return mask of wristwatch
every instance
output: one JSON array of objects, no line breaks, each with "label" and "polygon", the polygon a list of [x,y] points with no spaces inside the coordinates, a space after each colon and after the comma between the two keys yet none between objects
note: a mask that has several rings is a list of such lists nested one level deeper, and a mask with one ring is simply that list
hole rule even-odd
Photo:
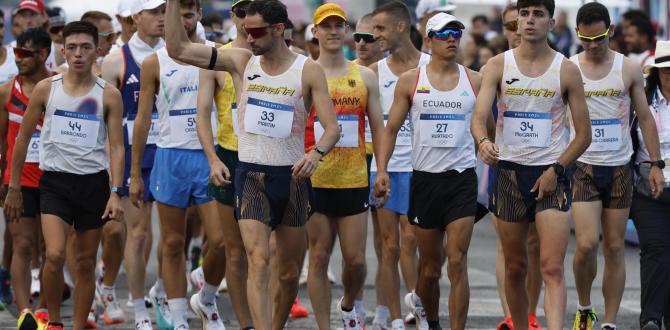
[{"label": "wristwatch", "polygon": [[558,177],[563,177],[565,173],[565,169],[564,166],[557,162],[551,165]]},{"label": "wristwatch", "polygon": [[666,165],[664,160],[658,160],[654,161],[651,161],[649,162],[651,167],[655,166],[662,170],[663,169],[664,169]]},{"label": "wristwatch", "polygon": [[112,186],[110,189],[111,192],[114,193],[115,193],[121,196],[123,191],[123,187],[120,187]]},{"label": "wristwatch", "polygon": [[320,146],[316,146],[314,149],[315,151],[321,155],[321,157],[324,157],[326,155],[326,151],[323,150]]}]

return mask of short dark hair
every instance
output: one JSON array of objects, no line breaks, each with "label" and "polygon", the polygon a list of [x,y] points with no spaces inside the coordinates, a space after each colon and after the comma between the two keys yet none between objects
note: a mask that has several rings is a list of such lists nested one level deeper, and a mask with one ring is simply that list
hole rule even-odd
[{"label": "short dark hair", "polygon": [[623,19],[630,21],[631,21],[635,19],[649,19],[649,17],[644,11],[637,9],[632,9],[627,11],[622,15]]},{"label": "short dark hair", "polygon": [[83,14],[80,20],[94,24],[101,20],[104,20],[113,21],[112,17],[105,13],[100,11],[92,10],[93,11],[88,11]]},{"label": "short dark hair", "polygon": [[423,37],[419,30],[417,29],[415,25],[411,24],[413,25],[410,25],[410,38],[413,45],[417,50],[421,51],[421,50],[423,46]]},{"label": "short dark hair", "polygon": [[579,8],[576,19],[576,24],[579,25],[581,24],[588,25],[600,22],[603,22],[608,29],[611,25],[611,21],[607,7],[600,3],[595,2],[591,2],[586,4]]},{"label": "short dark hair", "polygon": [[85,21],[75,21],[65,25],[62,32],[64,42],[68,36],[75,34],[86,34],[90,35],[93,39],[94,46],[98,46],[98,30],[95,25],[89,22]]},{"label": "short dark hair", "polygon": [[247,11],[247,15],[254,15],[258,14],[261,15],[264,21],[270,24],[276,24],[281,23],[285,24],[288,20],[287,8],[284,4],[277,0],[256,0],[252,1]]},{"label": "short dark hair", "polygon": [[386,13],[394,18],[399,21],[403,21],[410,25],[411,25],[411,15],[409,10],[407,6],[403,3],[397,0],[393,0],[380,6],[373,11],[372,14],[374,16],[382,13]]},{"label": "short dark hair", "polygon": [[648,38],[649,42],[653,42],[654,38],[655,38],[656,32],[652,24],[651,20],[647,17],[648,18],[634,17],[630,22],[631,26],[635,26],[637,28],[637,32],[642,35]]},{"label": "short dark hair", "polygon": [[213,12],[208,14],[202,18],[201,22],[203,26],[210,27],[214,25],[215,24],[223,24],[223,20],[222,16],[218,13],[217,12]]},{"label": "short dark hair", "polygon": [[522,9],[525,8],[532,6],[543,6],[548,10],[550,18],[551,17],[553,17],[555,10],[555,4],[554,0],[518,0],[517,5],[518,9]]},{"label": "short dark hair", "polygon": [[479,14],[481,15],[476,15],[472,17],[471,22],[474,23],[478,21],[482,21],[482,23],[487,24],[489,24],[489,22],[488,18],[484,15],[483,15]]},{"label": "short dark hair", "polygon": [[47,49],[47,55],[49,55],[51,50],[51,38],[49,34],[42,28],[30,28],[21,33],[17,38],[17,47],[23,47],[30,42],[32,47],[36,50]]},{"label": "short dark hair", "polygon": [[197,10],[200,10],[201,8],[200,0],[181,0],[179,1],[181,9],[182,8],[190,8],[195,6]]}]

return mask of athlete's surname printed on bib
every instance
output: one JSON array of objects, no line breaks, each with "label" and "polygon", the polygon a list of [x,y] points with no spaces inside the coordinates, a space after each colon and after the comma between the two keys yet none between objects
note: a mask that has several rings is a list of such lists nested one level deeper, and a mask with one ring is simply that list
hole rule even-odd
[{"label": "athlete's surname printed on bib", "polygon": [[504,137],[504,143],[510,145],[536,147],[549,147],[551,139],[551,114],[547,112],[526,112],[504,111],[504,127],[503,131]]},{"label": "athlete's surname printed on bib", "polygon": [[55,110],[52,118],[51,137],[52,141],[81,147],[92,148],[96,147],[100,122],[96,114],[87,114],[63,110]]},{"label": "athlete's surname printed on bib", "polygon": [[437,147],[460,147],[464,146],[463,139],[465,132],[465,114],[433,113],[429,114],[423,113],[419,116],[420,122],[420,140],[422,146]]},{"label": "athlete's surname printed on bib", "polygon": [[244,120],[244,124],[246,132],[277,138],[287,138],[291,133],[294,114],[294,106],[266,101],[254,98],[248,98]]}]

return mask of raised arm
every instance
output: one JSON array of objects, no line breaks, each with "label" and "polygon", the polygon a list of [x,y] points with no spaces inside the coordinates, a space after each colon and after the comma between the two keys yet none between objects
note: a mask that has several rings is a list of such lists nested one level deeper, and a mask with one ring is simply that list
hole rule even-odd
[{"label": "raised arm", "polygon": [[496,96],[499,83],[502,78],[502,68],[504,61],[502,56],[498,55],[488,61],[486,66],[482,71],[481,83],[479,88],[471,123],[471,131],[481,158],[486,164],[493,165],[498,161],[499,152],[498,148],[493,141],[494,137],[490,133],[490,128],[493,121],[491,108]]},{"label": "raised arm", "polygon": [[140,90],[137,115],[135,119],[132,137],[131,179],[129,196],[133,204],[138,207],[140,206],[144,195],[144,185],[141,170],[141,166],[151,124],[152,114],[156,95],[159,88],[159,73],[160,71],[158,59],[156,54],[151,54],[142,62],[141,73]]},{"label": "raised arm", "polygon": [[[315,62],[308,59],[304,66],[302,74],[303,86],[305,92],[306,103],[314,106],[318,118],[324,129],[324,133],[319,141],[315,145],[327,153],[332,149],[339,139],[339,127],[333,107],[333,103],[329,94],[327,82],[325,74],[320,66]],[[293,165],[293,175],[302,178],[310,177],[316,169],[321,156],[316,150],[312,150],[297,162]]]},{"label": "raised arm", "polygon": [[[643,139],[649,153],[650,160],[661,160],[659,137],[655,122],[647,101],[644,91],[644,79],[639,67],[634,63],[626,58],[624,61],[624,77],[632,77],[629,93],[635,113],[638,118],[640,128],[641,128]],[[652,194],[654,198],[658,198],[662,193],[664,186],[664,179],[662,169],[652,165],[649,177],[649,182]]]},{"label": "raised arm", "polygon": [[196,124],[198,137],[210,165],[210,176],[214,184],[218,186],[222,186],[230,183],[230,174],[229,170],[223,163],[216,154],[213,141],[215,132],[212,131],[211,116],[213,101],[217,88],[216,72],[208,70],[199,70],[199,87],[197,101],[197,113]]},{"label": "raised arm", "polygon": [[361,74],[368,90],[367,115],[372,136],[373,153],[379,156],[381,147],[381,141],[384,129],[383,116],[381,108],[379,89],[376,76],[372,70],[362,67],[361,68]]},{"label": "raised arm", "polygon": [[[125,151],[123,141],[123,127],[122,123],[123,111],[122,98],[118,89],[113,86],[109,85],[105,87],[103,97],[105,116],[105,122],[107,127],[110,158],[110,163],[111,183],[113,187],[119,187],[123,185],[125,155]],[[123,210],[120,203],[120,196],[115,193],[111,193],[105,210],[102,216],[103,219],[107,218],[113,220],[119,221],[123,219]]]},{"label": "raised arm", "polygon": [[51,86],[51,79],[46,79],[39,82],[35,87],[26,110],[24,113],[20,130],[15,142],[12,158],[10,180],[8,192],[5,202],[5,215],[9,221],[13,221],[18,220],[22,213],[23,207],[20,184],[21,174],[23,170],[29,142],[34,131],[39,121],[40,115],[44,110]]},{"label": "raised arm", "polygon": [[165,36],[166,46],[168,53],[172,58],[204,69],[226,71],[242,74],[251,54],[248,50],[238,48],[220,49],[202,44],[191,42],[188,37],[186,31],[182,25],[179,10],[179,0],[167,0],[165,31]]}]

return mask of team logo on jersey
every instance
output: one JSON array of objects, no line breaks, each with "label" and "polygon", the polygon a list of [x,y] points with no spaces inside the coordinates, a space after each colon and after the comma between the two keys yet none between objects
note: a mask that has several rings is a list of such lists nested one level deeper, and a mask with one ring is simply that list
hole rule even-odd
[{"label": "team logo on jersey", "polygon": [[255,74],[252,76],[247,77],[249,81],[250,80],[251,81],[257,78],[260,78],[261,76],[257,74]]},{"label": "team logo on jersey", "polygon": [[544,88],[543,89],[521,88],[507,88],[504,93],[506,95],[513,95],[518,96],[525,95],[532,96],[550,98],[548,97],[553,97],[556,95],[556,91],[552,89],[548,89]]},{"label": "team logo on jersey", "polygon": [[584,92],[585,97],[612,97],[621,96],[624,92],[620,90],[611,89],[607,89],[605,90],[601,90],[585,91],[585,94]]},{"label": "team logo on jersey", "polygon": [[166,77],[170,77],[174,75],[174,72],[175,74],[178,70],[176,69],[171,70],[168,74],[167,72]]},{"label": "team logo on jersey", "polygon": [[469,96],[471,95],[467,92],[469,91],[464,91],[459,95],[462,96]]},{"label": "team logo on jersey", "polygon": [[430,92],[430,87],[426,86],[418,86],[416,92],[416,93],[423,94],[429,94]]},{"label": "team logo on jersey", "polygon": [[134,84],[135,83],[139,83],[139,81],[137,77],[133,74],[132,73],[128,79],[127,78],[126,85]]},{"label": "team logo on jersey", "polygon": [[512,78],[509,80],[504,81],[506,82],[506,84],[510,85],[514,83],[515,82],[519,81],[519,79],[517,78]]},{"label": "team logo on jersey", "polygon": [[384,85],[384,88],[388,88],[392,86],[396,81],[392,80],[388,82]]},{"label": "team logo on jersey", "polygon": [[349,81],[348,79],[348,83],[349,87],[353,87],[352,88],[356,86],[356,81],[354,79],[350,79]]}]

